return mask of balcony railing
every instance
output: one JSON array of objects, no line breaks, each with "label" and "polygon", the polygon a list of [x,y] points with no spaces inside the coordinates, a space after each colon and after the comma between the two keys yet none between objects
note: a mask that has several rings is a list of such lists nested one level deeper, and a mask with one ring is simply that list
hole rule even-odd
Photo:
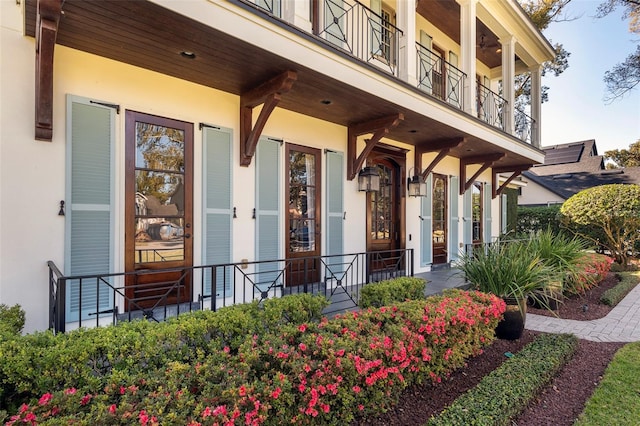
[{"label": "balcony railing", "polygon": [[520,138],[521,140],[530,144],[532,143],[532,132],[533,126],[535,122],[532,117],[528,115],[522,110],[518,108],[515,108],[514,113],[514,127],[516,136]]},{"label": "balcony railing", "polygon": [[499,95],[480,83],[478,83],[477,94],[477,112],[480,119],[504,131],[505,129],[505,116],[507,101]]},{"label": "balcony railing", "polygon": [[434,52],[421,44],[416,43],[417,53],[417,65],[418,87],[425,92],[454,106],[459,109],[463,109],[463,90],[466,74]]},{"label": "balcony railing", "polygon": [[[49,327],[58,333],[71,328],[100,326],[144,318],[157,322],[194,310],[217,310],[223,307],[299,293],[323,294],[331,303],[324,313],[328,315],[355,308],[359,300],[361,288],[369,283],[402,276],[414,276],[413,249],[395,250],[250,262],[191,267],[187,268],[76,276],[64,276],[53,262],[49,261]],[[178,278],[164,281],[152,278],[171,274],[177,274]],[[133,280],[147,284],[124,285]],[[149,281],[162,281],[157,284],[149,284]]]},{"label": "balcony railing", "polygon": [[357,1],[325,0],[319,7],[319,26],[317,35],[361,60],[386,70],[397,77],[398,73],[398,62],[399,40],[403,32],[391,23],[392,17],[383,11],[380,15]]}]

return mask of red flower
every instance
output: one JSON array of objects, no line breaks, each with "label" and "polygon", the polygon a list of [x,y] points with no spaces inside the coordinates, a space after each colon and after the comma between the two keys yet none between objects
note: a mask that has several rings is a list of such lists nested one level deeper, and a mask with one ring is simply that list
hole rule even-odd
[{"label": "red flower", "polygon": [[204,410],[202,414],[200,415],[204,418],[210,417],[212,415],[212,411],[208,405]]},{"label": "red flower", "polygon": [[83,406],[88,404],[92,398],[92,396],[91,394],[87,394],[81,399],[80,404],[83,405]]},{"label": "red flower", "polygon": [[304,343],[300,343],[299,345],[299,349],[304,352],[307,348],[307,347]]},{"label": "red flower", "polygon": [[216,407],[213,411],[213,415],[218,416],[224,416],[227,414],[227,410],[225,405],[223,405]]},{"label": "red flower", "polygon": [[72,387],[72,388],[65,389],[64,394],[67,395],[74,395],[77,391],[76,389]]},{"label": "red flower", "polygon": [[277,387],[271,394],[272,398],[277,399],[279,396],[281,392],[281,388]]},{"label": "red flower", "polygon": [[39,405],[45,405],[49,403],[53,397],[54,396],[50,393],[46,393],[38,400]]},{"label": "red flower", "polygon": [[147,425],[149,418],[145,410],[141,410],[139,414],[139,421],[141,425]]},{"label": "red flower", "polygon": [[307,328],[306,324],[301,324],[298,328],[299,331],[304,333],[305,332]]},{"label": "red flower", "polygon": [[352,391],[353,389],[354,393],[358,394],[361,390],[361,388],[359,386],[355,385],[354,387],[353,385]]}]

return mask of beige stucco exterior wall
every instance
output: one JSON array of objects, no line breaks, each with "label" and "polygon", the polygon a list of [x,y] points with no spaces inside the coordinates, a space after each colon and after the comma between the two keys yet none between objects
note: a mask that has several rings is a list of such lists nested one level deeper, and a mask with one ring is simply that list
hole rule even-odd
[{"label": "beige stucco exterior wall", "polygon": [[522,194],[518,196],[518,205],[531,205],[560,204],[566,200],[538,184],[529,180],[526,186],[522,188]]}]

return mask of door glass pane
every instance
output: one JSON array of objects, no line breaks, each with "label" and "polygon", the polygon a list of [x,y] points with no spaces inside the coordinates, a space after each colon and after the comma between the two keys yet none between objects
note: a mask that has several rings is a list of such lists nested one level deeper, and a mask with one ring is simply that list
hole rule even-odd
[{"label": "door glass pane", "polygon": [[480,183],[474,183],[472,186],[472,237],[474,243],[482,241],[482,188]]},{"label": "door glass pane", "polygon": [[387,240],[391,239],[392,227],[393,220],[392,213],[392,197],[393,193],[392,170],[384,165],[378,165],[377,168],[380,175],[380,191],[375,192],[371,192],[371,229],[370,231],[372,240]]},{"label": "door glass pane", "polygon": [[135,265],[143,263],[184,260],[184,131],[137,121],[136,125],[135,204]]},{"label": "door glass pane", "polygon": [[445,243],[446,237],[446,189],[445,178],[438,176],[434,176],[433,187],[433,243]]},{"label": "door glass pane", "polygon": [[289,248],[291,252],[307,252],[314,251],[316,247],[315,235],[316,223],[316,214],[315,210],[316,200],[316,193],[315,182],[316,178],[315,163],[315,155],[307,153],[291,150],[289,159],[290,163],[289,168],[290,172],[289,181],[289,210],[288,208],[290,235],[290,246]]}]

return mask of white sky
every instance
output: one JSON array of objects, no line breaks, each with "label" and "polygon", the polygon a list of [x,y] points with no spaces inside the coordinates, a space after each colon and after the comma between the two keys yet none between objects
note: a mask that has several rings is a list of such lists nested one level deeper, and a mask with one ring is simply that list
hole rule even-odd
[{"label": "white sky", "polygon": [[542,105],[542,145],[546,146],[595,138],[599,154],[603,154],[607,150],[628,148],[630,144],[640,139],[640,86],[626,96],[609,104],[604,103],[605,87],[603,80],[604,72],[609,70],[617,63],[624,61],[629,54],[636,50],[636,43],[640,37],[628,32],[628,22],[621,19],[621,13],[617,11],[604,18],[595,18],[596,10],[601,1],[597,0],[574,0],[569,4],[567,12],[570,16],[579,18],[573,21],[552,23],[543,34],[553,43],[563,43],[565,50],[570,51],[569,66],[559,77],[551,76],[543,76],[543,85],[549,86],[549,101]]}]

